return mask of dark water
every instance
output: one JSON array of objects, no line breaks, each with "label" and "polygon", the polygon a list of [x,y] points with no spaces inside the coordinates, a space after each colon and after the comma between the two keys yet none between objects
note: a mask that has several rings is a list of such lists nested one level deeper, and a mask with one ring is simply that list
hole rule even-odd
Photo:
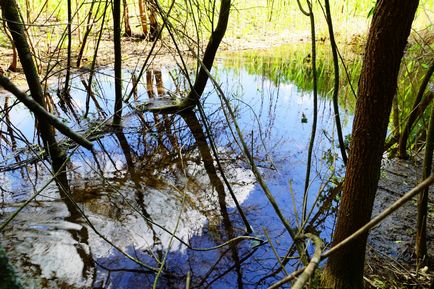
[{"label": "dark water", "polygon": [[[26,143],[36,143],[33,117],[19,104],[14,106],[9,113],[15,136],[15,148],[2,141],[0,166],[1,198],[1,223],[34,194],[39,194],[1,233],[1,242],[26,288],[152,288],[156,274],[133,260],[139,260],[153,268],[163,268],[155,288],[186,288],[187,274],[191,275],[191,288],[265,288],[284,276],[270,245],[267,241],[268,235],[279,257],[297,255],[290,251],[292,241],[259,186],[234,136],[232,121],[228,123],[222,111],[220,100],[210,85],[202,101],[208,124],[208,132],[198,111],[187,117],[144,113],[136,108],[145,101],[165,91],[183,91],[187,86],[178,69],[165,67],[150,72],[140,80],[137,94],[130,97],[123,112],[123,129],[115,131],[99,123],[110,118],[113,105],[114,84],[110,69],[97,73],[93,89],[98,105],[90,99],[88,117],[84,118],[87,94],[81,80],[89,77],[87,73],[74,77],[71,106],[56,106],[57,113],[76,131],[94,131],[95,156],[81,148],[69,150],[68,174],[73,194],[72,200],[60,198],[56,185],[50,179],[47,161],[37,161],[37,146],[28,147]],[[227,64],[229,59],[221,59],[213,71],[236,112],[238,122],[262,175],[289,222],[295,227],[301,215],[308,146],[312,122],[312,92],[302,90],[290,82],[276,83],[263,74],[248,72],[242,64],[236,68]],[[314,202],[321,187],[326,194],[341,167],[335,142],[335,128],[331,99],[320,96],[318,126],[307,206],[315,211]],[[254,231],[250,237],[210,250],[226,241],[246,234],[244,225],[216,162],[203,156],[213,155],[211,147],[202,141],[211,133],[224,174]],[[333,217],[314,225],[325,240],[330,238]],[[124,71],[126,96],[131,88],[131,72]],[[349,127],[352,117],[343,113],[345,134],[349,134]],[[286,271],[291,272],[299,264],[296,258],[286,264]],[[86,217],[72,209],[75,202]],[[60,103],[52,90],[53,102]],[[31,164],[15,165],[29,159]],[[2,131],[7,131],[7,125],[3,120]],[[2,94],[2,102],[8,97]]]}]

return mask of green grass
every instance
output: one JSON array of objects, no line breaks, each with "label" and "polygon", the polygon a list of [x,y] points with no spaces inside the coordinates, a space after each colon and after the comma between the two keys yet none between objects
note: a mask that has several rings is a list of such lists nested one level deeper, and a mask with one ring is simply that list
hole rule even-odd
[{"label": "green grass", "polygon": [[[261,0],[257,1],[243,0],[234,0],[233,8],[230,25],[227,36],[239,38],[244,38],[254,37],[258,35],[265,35],[271,32],[279,34],[305,35],[309,34],[310,28],[309,18],[302,14],[297,4],[297,1],[281,0]],[[370,19],[368,15],[375,5],[375,1],[360,1],[352,0],[346,1],[330,0],[331,11],[336,33],[342,40],[353,36],[354,34],[366,32]],[[423,29],[432,24],[429,20],[434,18],[434,5],[432,1],[426,0],[422,0],[416,18],[415,23],[413,27],[417,30]],[[313,1],[313,8],[316,24],[317,33],[319,37],[326,37],[328,34],[323,12],[318,1]],[[300,0],[305,10],[306,8],[306,1]]]},{"label": "green grass", "polygon": [[[276,85],[294,83],[300,90],[309,92],[313,90],[312,77],[312,70],[310,56],[310,42],[294,44],[289,44],[266,50],[252,50],[240,52],[233,52],[224,54],[225,66],[236,71],[242,69],[253,75],[263,75]],[[428,69],[428,65],[432,59],[434,45],[422,45],[417,42],[413,42],[408,48],[402,62],[401,69],[398,81],[397,97],[399,109],[400,130],[402,130],[412,107],[421,83]],[[357,93],[357,85],[362,66],[363,56],[359,51],[363,44],[363,39],[359,39],[362,43],[354,43],[350,46],[340,45],[346,47],[340,51],[345,61],[350,77],[349,82],[341,63],[340,68],[340,80],[339,103],[349,111],[354,113],[355,105],[355,99],[350,86],[350,81]],[[317,56],[318,90],[322,97],[331,98],[333,86],[333,65],[329,44],[326,42],[317,44]],[[415,125],[409,140],[410,145],[414,144],[427,128],[430,109],[428,106],[423,116]],[[394,129],[391,124],[390,131]]]}]

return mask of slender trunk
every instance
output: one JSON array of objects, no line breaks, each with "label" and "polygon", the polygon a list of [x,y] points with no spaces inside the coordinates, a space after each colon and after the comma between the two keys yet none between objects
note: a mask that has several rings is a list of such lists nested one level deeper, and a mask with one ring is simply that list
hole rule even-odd
[{"label": "slender trunk", "polygon": [[336,127],[341,155],[344,163],[346,166],[347,160],[346,150],[343,136],[341,123],[340,119],[338,102],[339,82],[339,62],[337,50],[337,45],[335,40],[334,35],[332,20],[329,2],[329,0],[325,0],[325,5],[326,15],[328,26],[330,41],[332,50],[334,69],[334,78],[333,101],[333,106],[334,110]]},{"label": "slender trunk", "polygon": [[310,19],[311,29],[311,43],[312,63],[313,85],[313,119],[310,139],[308,151],[308,156],[306,168],[305,182],[304,191],[303,203],[302,218],[302,223],[306,222],[305,221],[307,209],[308,191],[309,187],[312,159],[313,149],[316,133],[317,124],[318,106],[318,95],[317,97],[318,89],[317,75],[316,64],[316,45],[315,18],[313,12],[312,6],[312,2],[307,1],[309,11],[308,15]]},{"label": "slender trunk", "polygon": [[[419,196],[418,203],[417,223],[416,240],[415,250],[416,256],[419,262],[426,262],[427,247],[426,232],[427,221],[428,201],[428,192],[430,191],[426,187]],[[431,175],[432,171],[432,167],[434,144],[434,103],[431,108],[431,113],[427,137],[423,167],[423,174],[422,178],[425,179]]]},{"label": "slender trunk", "polygon": [[[23,25],[18,10],[18,6],[15,0],[1,0],[0,5],[4,18],[7,22],[10,31],[14,40],[20,60],[21,61],[28,85],[32,96],[36,102],[46,110],[47,107],[40,82],[36,67],[31,54],[29,45],[25,36],[24,26]],[[65,192],[69,191],[68,182],[65,169],[66,160],[66,154],[59,146],[55,138],[54,129],[45,118],[37,116],[38,128],[42,138],[44,146],[50,157],[52,166],[53,174],[56,175],[55,179],[62,197],[66,197]]]},{"label": "slender trunk", "polygon": [[202,62],[206,69],[201,67],[189,94],[187,97],[187,106],[194,106],[199,100],[204,90],[209,77],[207,71],[211,71],[212,66],[219,46],[225,34],[227,27],[231,5],[231,0],[222,0],[220,6],[219,16],[217,25],[215,30],[211,34],[203,57]]},{"label": "slender trunk", "polygon": [[140,22],[142,27],[143,35],[146,38],[148,35],[147,20],[147,16],[145,2],[143,2],[147,0],[139,0],[138,2],[139,8]]},{"label": "slender trunk", "polygon": [[71,65],[72,41],[72,28],[71,24],[72,20],[72,11],[71,0],[67,0],[67,35],[68,39],[67,48],[67,57],[66,74],[65,78],[64,89],[62,95],[63,97],[68,98],[69,98],[69,86],[71,69]]},{"label": "slender trunk", "polygon": [[434,61],[433,61],[424,78],[420,87],[411,111],[400,138],[399,143],[398,149],[400,158],[408,158],[407,149],[406,150],[407,145],[407,141],[409,137],[412,127],[417,118],[418,114],[417,115],[418,108],[422,100],[424,92],[434,71]]},{"label": "slender trunk", "polygon": [[114,0],[113,9],[114,40],[114,55],[115,61],[114,65],[115,79],[115,101],[114,110],[113,125],[120,125],[121,120],[122,108],[122,63],[121,56],[122,58],[121,49],[121,9],[120,0]]},{"label": "slender trunk", "polygon": [[127,0],[123,0],[123,9],[124,27],[125,31],[124,35],[130,37],[132,36],[131,25],[130,27],[129,17],[129,13]]},{"label": "slender trunk", "polygon": [[[385,140],[393,98],[396,92],[398,74],[401,60],[414,16],[418,5],[418,1],[397,0],[379,0],[373,17],[368,39],[360,80],[348,162],[342,197],[340,204],[336,229],[333,238],[333,245],[337,244],[369,221],[371,214],[378,183]],[[324,277],[324,285],[337,289],[363,289],[363,274],[367,233],[352,241],[351,246],[344,247],[329,258]]]},{"label": "slender trunk", "polygon": [[[93,9],[95,1],[92,1],[91,3],[87,17],[87,22],[86,29],[84,33],[83,38],[77,58],[76,63],[77,68],[78,67],[80,67],[82,58],[84,53],[85,47],[86,46],[88,37],[94,24],[94,20],[92,20],[92,17]],[[101,2],[98,2],[98,5],[96,11],[98,11]]]}]

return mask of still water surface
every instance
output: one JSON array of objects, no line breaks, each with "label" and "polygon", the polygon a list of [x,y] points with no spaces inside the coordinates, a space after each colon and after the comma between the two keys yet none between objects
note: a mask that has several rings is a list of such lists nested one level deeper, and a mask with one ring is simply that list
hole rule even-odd
[{"label": "still water surface", "polygon": [[[7,169],[13,164],[35,156],[38,148],[26,149],[16,156],[7,145],[3,145],[0,177],[2,200],[0,220],[4,220],[34,194],[40,192],[35,201],[29,204],[1,234],[1,243],[27,288],[51,287],[56,288],[151,288],[156,275],[125,256],[121,252],[158,269],[164,260],[164,269],[158,280],[157,288],[185,288],[187,273],[191,274],[191,288],[265,288],[284,276],[269,243],[246,239],[211,250],[199,249],[217,246],[232,238],[245,235],[245,227],[227,188],[216,188],[225,181],[216,163],[202,157],[213,154],[211,147],[202,140],[211,133],[224,173],[254,232],[249,235],[265,241],[269,237],[278,255],[284,257],[290,249],[292,242],[257,182],[242,154],[231,121],[227,122],[219,99],[210,84],[201,104],[208,119],[209,134],[198,111],[188,117],[144,113],[136,108],[148,99],[168,91],[184,90],[187,84],[176,68],[165,67],[148,71],[139,83],[138,90],[124,105],[123,129],[115,131],[99,124],[110,117],[113,105],[114,86],[111,70],[103,70],[98,73],[93,84],[94,99],[90,98],[88,116],[84,118],[87,94],[82,82],[88,78],[87,72],[73,78],[72,103],[63,110],[58,104],[55,111],[76,131],[94,129],[99,137],[94,141],[95,155],[81,148],[69,150],[71,161],[68,165],[68,174],[74,200],[86,217],[77,213],[71,200],[61,200],[54,182],[39,192],[50,179],[46,161],[36,161],[13,170]],[[221,58],[213,71],[235,110],[240,127],[265,180],[289,222],[295,226],[301,213],[308,147],[312,123],[313,92],[300,89],[293,83],[270,80],[265,73],[248,71],[249,59],[237,58],[238,67],[234,67],[232,58]],[[308,201],[312,205],[320,188],[329,189],[330,180],[339,175],[341,164],[335,142],[334,116],[330,97],[320,96],[317,136],[315,143]],[[26,141],[35,144],[34,119],[19,103],[11,108],[9,118],[14,127],[17,150],[26,147]],[[325,240],[329,239],[333,220],[332,216],[314,226]],[[352,117],[341,108],[345,134],[348,134]],[[297,267],[297,260],[290,260],[286,266],[288,272]],[[125,92],[130,92],[131,83],[125,80]],[[124,79],[131,79],[131,72],[124,71]],[[53,92],[54,103],[60,103]],[[210,167],[218,168],[216,174]],[[8,97],[2,94],[2,102]]]}]

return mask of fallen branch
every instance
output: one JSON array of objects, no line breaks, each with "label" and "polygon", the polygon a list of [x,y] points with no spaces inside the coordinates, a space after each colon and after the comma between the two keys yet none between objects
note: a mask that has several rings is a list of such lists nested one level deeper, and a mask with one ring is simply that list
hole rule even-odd
[{"label": "fallen branch", "polygon": [[92,150],[93,144],[82,136],[76,133],[54,116],[47,111],[40,105],[37,102],[17,88],[8,78],[0,75],[0,85],[5,89],[13,94],[19,100],[31,111],[39,118],[44,118],[52,125],[63,134],[87,149]]}]

